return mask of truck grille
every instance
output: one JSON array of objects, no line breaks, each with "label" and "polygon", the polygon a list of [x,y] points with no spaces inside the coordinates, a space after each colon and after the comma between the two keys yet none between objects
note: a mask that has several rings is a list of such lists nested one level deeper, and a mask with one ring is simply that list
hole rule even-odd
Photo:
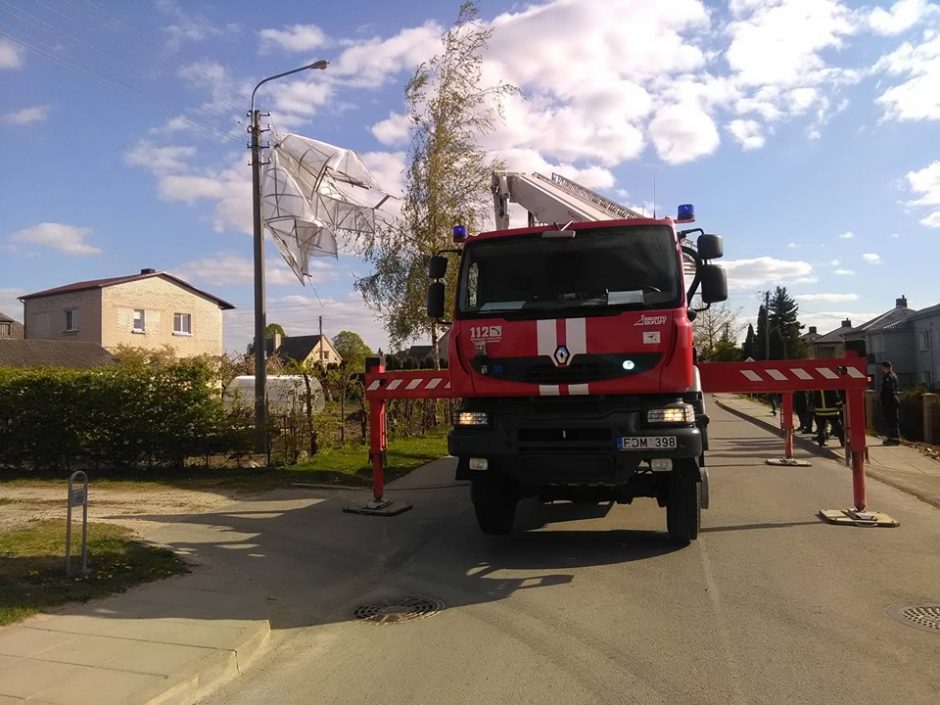
[{"label": "truck grille", "polygon": [[[662,357],[661,353],[639,353],[629,355],[625,354],[607,355],[576,355],[567,367],[557,367],[549,356],[501,358],[477,358],[472,362],[477,372],[490,377],[509,381],[539,384],[580,384],[641,374],[655,367]],[[623,363],[628,360],[632,363],[631,369],[625,369]]]}]

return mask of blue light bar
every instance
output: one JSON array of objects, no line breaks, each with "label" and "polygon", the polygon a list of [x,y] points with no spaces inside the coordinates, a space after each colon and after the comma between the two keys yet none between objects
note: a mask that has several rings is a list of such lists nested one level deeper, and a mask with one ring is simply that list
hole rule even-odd
[{"label": "blue light bar", "polygon": [[467,238],[467,228],[463,225],[457,225],[453,227],[452,233],[453,235],[453,240],[455,243],[464,242]]},{"label": "blue light bar", "polygon": [[695,221],[694,208],[693,204],[680,204],[678,207],[678,212],[676,220],[677,223],[690,223]]}]

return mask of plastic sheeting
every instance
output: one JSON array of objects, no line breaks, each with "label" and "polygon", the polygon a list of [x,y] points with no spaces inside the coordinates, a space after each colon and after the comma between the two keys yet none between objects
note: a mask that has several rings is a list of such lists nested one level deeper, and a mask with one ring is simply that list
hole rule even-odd
[{"label": "plastic sheeting", "polygon": [[295,134],[276,135],[261,180],[261,201],[262,221],[272,235],[278,249],[302,284],[309,275],[308,267],[311,257],[338,256],[337,236],[373,234],[376,228],[376,210],[389,198],[355,152]]}]

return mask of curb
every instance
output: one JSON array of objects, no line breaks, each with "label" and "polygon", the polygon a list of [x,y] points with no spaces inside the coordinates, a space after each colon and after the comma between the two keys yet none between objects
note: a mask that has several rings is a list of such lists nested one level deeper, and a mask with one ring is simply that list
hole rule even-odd
[{"label": "curb", "polygon": [[163,683],[149,690],[142,691],[127,701],[129,705],[190,705],[203,698],[220,686],[239,675],[244,669],[250,660],[266,643],[270,634],[270,623],[266,620],[258,620],[244,630],[242,642],[231,649],[220,649],[197,662],[186,666],[168,676]]}]

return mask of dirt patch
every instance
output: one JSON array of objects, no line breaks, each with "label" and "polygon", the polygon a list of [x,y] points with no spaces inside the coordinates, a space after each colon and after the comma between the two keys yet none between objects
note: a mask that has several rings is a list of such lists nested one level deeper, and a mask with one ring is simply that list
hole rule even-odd
[{"label": "dirt patch", "polygon": [[[88,517],[90,521],[119,524],[142,534],[156,525],[174,522],[188,515],[212,510],[232,502],[232,496],[222,493],[187,490],[167,486],[126,489],[97,488],[93,484],[89,489]],[[45,485],[0,486],[0,530],[38,520],[63,518],[67,515],[66,487],[64,483],[60,486]],[[76,508],[77,516],[81,516],[81,508]]]}]

